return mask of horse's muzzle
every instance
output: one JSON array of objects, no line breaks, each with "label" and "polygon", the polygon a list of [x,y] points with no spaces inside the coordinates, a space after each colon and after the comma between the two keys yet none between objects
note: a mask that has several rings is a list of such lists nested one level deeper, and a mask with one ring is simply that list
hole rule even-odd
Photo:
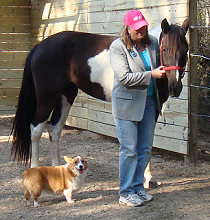
[{"label": "horse's muzzle", "polygon": [[173,87],[169,89],[169,95],[172,97],[179,97],[182,90],[182,86],[178,86],[180,87],[173,88]]}]

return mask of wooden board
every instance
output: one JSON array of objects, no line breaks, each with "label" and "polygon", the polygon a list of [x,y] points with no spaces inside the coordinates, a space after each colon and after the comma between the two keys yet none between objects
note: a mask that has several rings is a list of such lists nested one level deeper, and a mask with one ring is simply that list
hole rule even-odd
[{"label": "wooden board", "polygon": [[26,60],[10,60],[12,61],[8,60],[2,60],[1,63],[1,68],[4,69],[23,69],[25,61]]},{"label": "wooden board", "polygon": [[14,106],[4,106],[0,105],[0,115],[14,115],[16,111],[16,107]]},{"label": "wooden board", "polygon": [[22,79],[1,79],[0,83],[0,87],[1,89],[4,88],[20,88],[22,81]]},{"label": "wooden board", "polygon": [[3,106],[16,106],[18,99],[18,97],[0,97],[0,105]]},{"label": "wooden board", "polygon": [[67,120],[66,121],[66,125],[74,127],[83,129],[88,130],[88,125],[87,127],[88,120],[83,118],[74,117],[72,116],[68,116]]},{"label": "wooden board", "polygon": [[5,16],[12,18],[12,17],[14,18],[16,16],[20,16],[29,18],[30,14],[30,8],[28,7],[0,7],[0,17],[7,17]]},{"label": "wooden board", "polygon": [[0,28],[0,33],[29,33],[30,31],[30,26],[28,25],[1,25]]},{"label": "wooden board", "polygon": [[0,22],[1,27],[3,25],[7,26],[8,25],[18,25],[16,24],[21,25],[19,24],[24,25],[30,25],[30,16],[29,19],[25,19],[27,18],[20,16],[16,16],[14,21],[14,19],[7,19],[9,18],[5,16],[4,18],[2,15]]},{"label": "wooden board", "polygon": [[0,36],[0,42],[30,42],[30,33],[21,33],[17,34],[13,33],[1,33]]},{"label": "wooden board", "polygon": [[0,6],[29,6],[29,8],[31,4],[31,0],[1,0],[0,2]]},{"label": "wooden board", "polygon": [[176,139],[172,138],[159,136],[155,135],[154,139],[153,146],[154,147],[170,151],[178,153],[187,155],[188,154],[188,150],[187,141],[183,140]]},{"label": "wooden board", "polygon": [[10,69],[6,70],[0,70],[0,78],[1,80],[10,79],[22,79],[23,71],[23,69],[19,70],[13,70]]},{"label": "wooden board", "polygon": [[0,97],[6,97],[4,98],[9,97],[18,97],[20,89],[18,88],[0,88]]},{"label": "wooden board", "polygon": [[[21,51],[19,52],[13,52],[7,51],[5,52],[1,52],[0,55],[0,60],[5,61],[9,61],[13,60],[16,61],[21,61],[25,62],[26,57],[28,53],[28,51],[26,52]],[[25,46],[28,47],[28,45]]]}]

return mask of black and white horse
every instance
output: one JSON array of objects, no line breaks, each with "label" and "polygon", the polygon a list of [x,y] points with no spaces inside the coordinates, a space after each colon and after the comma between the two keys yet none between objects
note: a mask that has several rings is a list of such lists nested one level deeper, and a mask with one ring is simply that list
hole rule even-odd
[{"label": "black and white horse", "polygon": [[[49,133],[52,161],[52,165],[58,165],[60,162],[59,147],[59,141],[62,129],[68,115],[71,106],[78,92],[78,88],[90,95],[99,99],[107,101],[111,101],[111,95],[113,80],[113,73],[109,59],[109,46],[115,38],[114,36],[99,35],[95,34],[69,31],[65,31],[49,37],[37,45],[31,50],[26,59],[22,83],[15,117],[12,131],[13,135],[12,153],[14,154],[14,158],[27,164],[31,158],[31,167],[39,166],[39,142],[44,128],[46,125]],[[161,102],[166,101],[169,95],[178,97],[182,88],[181,77],[182,79],[183,69],[186,63],[186,58],[188,47],[185,35],[189,24],[186,20],[181,27],[174,25],[169,25],[165,18],[161,24],[162,31],[160,35],[162,63],[165,66],[172,66],[173,68],[167,70],[167,77],[157,81],[159,89]]]}]

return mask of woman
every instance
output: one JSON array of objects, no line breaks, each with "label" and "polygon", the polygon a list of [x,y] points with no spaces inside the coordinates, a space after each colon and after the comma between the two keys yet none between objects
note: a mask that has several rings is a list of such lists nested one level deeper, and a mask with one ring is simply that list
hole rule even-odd
[{"label": "woman", "polygon": [[157,108],[160,112],[160,107],[155,79],[165,77],[165,72],[162,65],[157,68],[158,62],[158,42],[156,38],[148,35],[148,23],[140,11],[136,10],[130,10],[125,15],[123,20],[125,25],[121,33],[121,37],[112,42],[110,49],[110,55],[111,65],[114,72],[114,84],[112,94],[112,112],[114,117],[118,139],[120,144],[119,155],[119,174],[120,178],[119,201],[120,204],[125,204],[129,206],[139,206],[148,201],[153,200],[152,196],[146,193],[143,186],[144,174],[145,169],[149,161],[153,141],[155,125],[156,112]]}]

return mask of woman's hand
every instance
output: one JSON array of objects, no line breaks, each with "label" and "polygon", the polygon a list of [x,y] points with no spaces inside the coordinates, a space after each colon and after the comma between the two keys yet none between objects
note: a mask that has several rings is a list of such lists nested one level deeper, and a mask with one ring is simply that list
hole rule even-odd
[{"label": "woman's hand", "polygon": [[166,73],[164,69],[163,70],[164,66],[159,66],[159,67],[153,70],[152,71],[152,76],[153,78],[157,78],[160,79],[165,77],[165,73]]}]

